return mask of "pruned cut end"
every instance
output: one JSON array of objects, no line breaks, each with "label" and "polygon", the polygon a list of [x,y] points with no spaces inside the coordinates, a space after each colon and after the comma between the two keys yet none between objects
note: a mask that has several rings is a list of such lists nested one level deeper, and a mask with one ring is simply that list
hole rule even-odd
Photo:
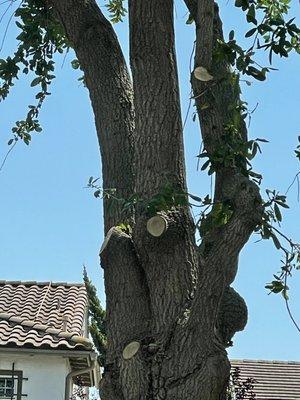
[{"label": "pruned cut end", "polygon": [[200,66],[195,68],[194,73],[195,78],[201,81],[205,82],[213,80],[213,76],[208,72],[206,68]]},{"label": "pruned cut end", "polygon": [[113,233],[116,228],[117,227],[114,227],[110,228],[110,229],[105,237],[105,238],[101,247],[99,255],[100,254],[101,256],[101,254],[107,246],[110,239]]},{"label": "pruned cut end", "polygon": [[159,237],[163,235],[163,234],[167,229],[168,226],[167,221],[164,217],[160,215],[156,215],[148,220],[147,223],[147,230],[149,233],[150,234],[155,237]]},{"label": "pruned cut end", "polygon": [[134,342],[130,342],[123,350],[123,359],[128,360],[135,356],[138,351],[139,351],[140,347],[140,343],[136,341],[132,341]]}]

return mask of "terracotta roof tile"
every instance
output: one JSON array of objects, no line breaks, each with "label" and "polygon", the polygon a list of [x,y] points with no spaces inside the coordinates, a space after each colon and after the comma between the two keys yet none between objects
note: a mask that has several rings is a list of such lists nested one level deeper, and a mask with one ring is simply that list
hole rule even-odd
[{"label": "terracotta roof tile", "polygon": [[231,364],[233,368],[238,367],[240,371],[240,376],[242,380],[246,380],[248,378],[254,378],[256,382],[254,385],[254,390],[257,400],[300,400],[300,362],[294,362],[255,360],[231,360]]},{"label": "terracotta roof tile", "polygon": [[0,346],[20,346],[40,348],[47,348],[90,349],[92,345],[90,341],[84,337],[84,320],[86,311],[87,299],[85,287],[83,284],[42,282],[0,281]]}]

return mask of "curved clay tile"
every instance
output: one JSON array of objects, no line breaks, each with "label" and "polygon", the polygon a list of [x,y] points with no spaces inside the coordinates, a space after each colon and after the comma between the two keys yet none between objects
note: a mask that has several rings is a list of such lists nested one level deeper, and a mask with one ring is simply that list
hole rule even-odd
[{"label": "curved clay tile", "polygon": [[[0,281],[0,346],[21,346],[39,348],[51,348],[55,349],[62,348],[87,350],[92,348],[92,343],[86,338],[81,336],[81,333],[84,329],[84,324],[87,301],[87,297],[84,285],[79,284],[55,283],[44,282],[40,283],[36,282],[12,282]],[[66,326],[62,325],[66,317]]]}]

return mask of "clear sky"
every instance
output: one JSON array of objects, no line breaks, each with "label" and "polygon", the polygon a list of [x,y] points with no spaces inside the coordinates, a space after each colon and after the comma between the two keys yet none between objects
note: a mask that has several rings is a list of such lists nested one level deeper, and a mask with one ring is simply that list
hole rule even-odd
[{"label": "clear sky", "polygon": [[[19,142],[11,154],[0,176],[1,205],[0,210],[0,279],[13,280],[62,281],[82,281],[82,264],[86,265],[104,303],[105,297],[98,254],[103,237],[102,210],[100,201],[94,198],[91,191],[84,188],[90,176],[100,176],[100,161],[92,113],[87,91],[77,80],[78,75],[69,65],[74,56],[70,51],[64,62],[62,58],[57,61],[56,79],[41,115],[43,133],[35,135],[29,147]],[[257,157],[254,169],[264,174],[262,189],[275,188],[284,193],[300,166],[293,154],[300,131],[299,121],[300,99],[300,57],[293,55],[287,60],[276,60],[274,64],[280,70],[272,73],[266,82],[254,82],[251,87],[243,86],[243,96],[251,108],[258,106],[251,123],[250,137],[266,137],[271,142],[263,146],[263,155]],[[249,321],[245,331],[236,335],[235,346],[228,351],[231,357],[238,358],[300,360],[300,337],[287,315],[282,297],[267,294],[264,286],[280,268],[280,255],[269,242],[255,243],[258,238],[253,236],[241,255],[239,273],[233,286],[246,298],[249,309]],[[18,81],[9,98],[0,105],[0,161],[6,153],[11,127],[15,120],[24,118],[27,105],[33,102],[35,91],[29,88],[28,79]],[[181,88],[183,119],[189,104],[189,63],[194,37],[194,27],[186,24],[187,14],[181,0],[176,0],[177,53]],[[197,157],[201,141],[197,122],[193,122],[190,114],[184,131],[188,179],[190,192],[202,196],[210,191],[210,182],[204,173],[197,170]],[[246,29],[243,12],[233,7],[234,0],[220,0],[226,35],[233,28],[243,43],[243,33]],[[295,187],[290,191],[288,202],[292,208],[284,213],[283,230],[296,241],[300,241],[299,206]],[[296,319],[300,322],[300,270],[290,282],[291,307]],[[16,29],[11,22],[0,57],[4,59],[15,47]],[[126,22],[116,27],[125,53],[128,58],[128,35]],[[0,38],[2,39],[10,12],[0,25]],[[297,16],[300,23],[300,4],[295,0],[293,14]],[[6,4],[1,4],[0,15],[5,11]]]}]

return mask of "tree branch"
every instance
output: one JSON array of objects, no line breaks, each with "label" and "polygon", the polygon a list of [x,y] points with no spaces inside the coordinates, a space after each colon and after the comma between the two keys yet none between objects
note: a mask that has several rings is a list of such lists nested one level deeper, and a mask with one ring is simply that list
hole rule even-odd
[{"label": "tree branch", "polygon": [[197,16],[197,0],[184,0],[185,3],[190,13],[194,20],[196,20]]},{"label": "tree branch", "polygon": [[[191,314],[191,325],[195,323],[202,327],[206,326],[213,336],[218,310],[225,288],[234,280],[237,270],[239,253],[248,240],[255,226],[260,222],[262,214],[261,199],[257,185],[250,181],[248,177],[243,175],[239,167],[233,161],[232,165],[221,163],[217,164],[214,203],[227,203],[233,212],[228,223],[220,227],[211,228],[202,238],[200,249],[201,266],[197,291]],[[231,78],[232,74],[228,65],[223,61],[216,61],[214,53],[219,39],[223,40],[222,25],[219,15],[218,7],[213,0],[199,0],[198,4],[197,13],[193,15],[195,19],[196,30],[195,68],[191,77],[191,81],[201,127],[201,131],[205,151],[212,161],[217,151],[225,147],[228,134],[225,127],[232,122],[239,101],[240,90],[238,80],[233,84]],[[247,138],[247,130],[243,119],[240,115],[237,136],[242,143],[246,144]],[[186,1],[187,5],[190,9],[192,2]]]},{"label": "tree branch", "polygon": [[136,173],[136,191],[148,199],[159,192],[161,188],[168,183],[181,190],[185,190],[185,172],[182,127],[178,83],[176,59],[174,44],[173,13],[173,0],[155,0],[149,1],[129,0],[130,42],[130,56],[134,88],[134,100],[136,116],[136,142],[135,151]]},{"label": "tree branch", "polygon": [[[134,193],[133,170],[132,162],[133,154],[134,121],[132,84],[122,52],[113,28],[104,16],[94,0],[47,0],[49,5],[53,7],[54,11],[64,27],[67,36],[73,46],[84,73],[85,79],[89,92],[95,116],[95,120],[102,159],[103,185],[104,189],[116,189],[116,197],[121,198],[127,198]],[[121,221],[120,210],[116,204],[112,204],[112,200],[104,198],[104,209],[105,231]]]}]

